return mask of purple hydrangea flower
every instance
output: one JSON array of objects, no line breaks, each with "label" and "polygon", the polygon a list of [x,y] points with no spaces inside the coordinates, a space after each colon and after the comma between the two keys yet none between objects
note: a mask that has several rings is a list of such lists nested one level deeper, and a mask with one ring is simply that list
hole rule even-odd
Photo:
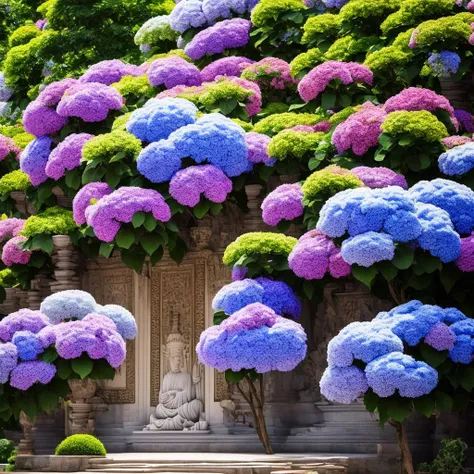
[{"label": "purple hydrangea flower", "polygon": [[369,388],[365,374],[362,370],[354,366],[350,367],[328,367],[325,371],[320,381],[320,386],[321,394],[330,401],[339,403],[350,404],[366,392]]},{"label": "purple hydrangea flower", "polygon": [[3,384],[7,383],[9,377],[12,370],[17,366],[18,362],[18,354],[16,346],[14,344],[7,342],[9,343],[0,343],[0,383]]},{"label": "purple hydrangea flower", "polygon": [[248,161],[252,163],[263,163],[267,166],[273,166],[277,160],[269,157],[267,149],[271,139],[270,137],[266,135],[253,132],[245,133],[245,141],[248,147]]},{"label": "purple hydrangea flower", "polygon": [[471,143],[473,142],[472,138],[470,138],[466,136],[461,136],[453,135],[455,136],[450,136],[442,139],[441,141],[444,146],[448,149],[450,149],[467,143]]},{"label": "purple hydrangea flower", "polygon": [[93,229],[98,239],[107,242],[112,242],[120,228],[121,223],[131,223],[134,213],[141,212],[150,212],[157,221],[166,222],[171,218],[171,212],[162,195],[155,190],[129,186],[131,187],[122,187],[103,197],[94,205],[87,208],[85,213],[87,222]]},{"label": "purple hydrangea flower", "polygon": [[65,175],[65,172],[80,166],[82,155],[82,148],[87,141],[94,137],[94,135],[83,133],[72,134],[65,138],[50,154],[46,165],[45,172],[47,176],[53,179],[58,180]]},{"label": "purple hydrangea flower", "polygon": [[192,86],[198,86],[202,83],[200,71],[195,65],[177,56],[169,56],[169,57],[157,59],[151,63],[147,71],[148,80],[153,87],[164,86],[167,90],[179,85]]},{"label": "purple hydrangea flower", "polygon": [[37,137],[54,134],[61,130],[68,122],[67,118],[60,116],[53,108],[43,105],[41,102],[33,101],[26,108],[23,115],[23,123],[25,131]]},{"label": "purple hydrangea flower", "polygon": [[142,73],[138,66],[131,64],[127,64],[117,58],[112,60],[105,60],[95,64],[92,66],[80,77],[79,82],[84,83],[100,83],[108,86],[119,81],[124,76],[140,76]]},{"label": "purple hydrangea flower", "polygon": [[456,265],[461,271],[466,272],[474,272],[474,233],[469,236],[461,239],[461,253],[459,257],[456,261]]},{"label": "purple hydrangea flower", "polygon": [[322,0],[322,1],[326,7],[327,8],[335,8],[339,9],[343,7],[349,0]]},{"label": "purple hydrangea flower", "polygon": [[250,38],[251,21],[240,18],[229,19],[222,21],[197,33],[191,41],[185,46],[184,51],[191,59],[196,60],[201,58],[206,55],[218,54],[223,52],[228,49],[242,47],[246,45]]},{"label": "purple hydrangea flower", "polygon": [[9,267],[15,264],[25,265],[29,263],[31,256],[31,251],[23,250],[22,245],[27,239],[23,236],[16,236],[9,240],[4,246],[2,250],[1,258],[4,264]]},{"label": "purple hydrangea flower", "polygon": [[302,236],[290,254],[288,260],[290,269],[299,277],[308,280],[321,279],[328,273],[335,278],[338,278],[349,275],[351,271],[351,266],[342,259],[340,249],[336,247],[332,239],[316,230],[311,230]]},{"label": "purple hydrangea flower", "polygon": [[79,190],[73,201],[73,213],[75,221],[78,225],[82,225],[86,223],[86,218],[85,211],[91,204],[91,200],[98,200],[107,195],[111,194],[113,191],[107,183],[97,182],[89,183]]},{"label": "purple hydrangea flower", "polygon": [[449,176],[458,176],[463,175],[470,171],[474,166],[474,142],[470,142],[465,144],[455,147],[441,154],[438,160],[439,168],[442,173]]},{"label": "purple hydrangea flower", "polygon": [[306,356],[306,341],[307,337],[302,326],[295,322],[277,315],[273,310],[260,303],[254,303],[248,305],[225,320],[220,325],[210,327],[202,333],[196,351],[201,362],[220,371],[228,370],[239,371],[243,369],[255,369],[259,374],[274,370],[285,371],[292,371]]},{"label": "purple hydrangea flower", "polygon": [[351,115],[343,122],[337,126],[333,133],[331,141],[336,147],[338,153],[342,153],[348,150],[352,150],[355,155],[362,156],[372,147],[378,146],[378,139],[382,132],[381,125],[387,116],[387,113],[381,108],[367,103],[361,110]]},{"label": "purple hydrangea flower", "polygon": [[47,384],[52,380],[56,373],[56,367],[43,361],[29,361],[25,362],[21,362],[15,367],[11,373],[10,382],[11,386],[20,390],[26,391],[36,383]]},{"label": "purple hydrangea flower", "polygon": [[68,290],[55,293],[45,298],[41,304],[40,309],[41,313],[47,317],[51,323],[55,324],[65,320],[76,319],[82,319],[87,315],[94,312],[96,308],[96,303],[94,298],[87,292],[79,290]]},{"label": "purple hydrangea flower", "polygon": [[10,153],[13,153],[17,160],[21,150],[21,149],[15,145],[15,143],[12,138],[1,135],[0,136],[0,161],[4,160]]},{"label": "purple hydrangea flower", "polygon": [[382,261],[391,261],[394,257],[395,247],[394,242],[391,236],[387,234],[370,231],[365,233],[359,234],[344,241],[341,246],[341,254],[344,261],[351,265],[356,264],[365,267],[370,267],[376,263]]},{"label": "purple hydrangea flower", "polygon": [[408,189],[408,185],[404,176],[388,168],[382,167],[375,167],[373,168],[364,166],[360,166],[352,169],[350,171],[364,183],[364,185],[370,188],[382,188],[390,186],[398,186],[404,189]]},{"label": "purple hydrangea flower", "polygon": [[345,85],[357,82],[372,85],[373,77],[371,70],[367,67],[357,63],[348,63],[337,61],[327,61],[311,70],[300,82],[298,86],[298,91],[301,98],[306,102],[316,99],[326,88],[330,82],[336,79],[340,80]]},{"label": "purple hydrangea flower", "polygon": [[437,75],[441,77],[449,77],[454,74],[458,71],[461,60],[460,56],[454,52],[445,50],[438,53],[431,53],[427,61],[433,72]]},{"label": "purple hydrangea flower", "polygon": [[425,338],[424,342],[435,349],[439,351],[443,351],[447,350],[449,351],[453,349],[456,341],[456,335],[450,327],[444,323],[438,323],[432,327],[430,331]]},{"label": "purple hydrangea flower", "polygon": [[250,64],[254,63],[254,61],[244,57],[234,56],[229,56],[217,60],[204,67],[201,72],[201,77],[203,81],[208,82],[214,81],[219,76],[232,76],[239,77],[244,69]]},{"label": "purple hydrangea flower", "polygon": [[212,165],[201,165],[199,166],[192,166],[179,171],[174,175],[170,182],[169,191],[171,195],[178,203],[191,207],[195,206],[199,203],[202,193],[209,200],[216,203],[221,203],[225,201],[228,195],[232,190],[232,181],[218,168]]},{"label": "purple hydrangea flower", "polygon": [[42,104],[42,105],[52,107],[57,105],[60,101],[66,91],[77,83],[78,81],[71,78],[67,78],[62,80],[52,83],[46,86],[40,93],[36,99],[35,102]]},{"label": "purple hydrangea flower", "polygon": [[50,324],[50,323],[47,317],[39,311],[30,310],[25,308],[13,313],[11,313],[0,321],[0,339],[5,342],[11,342],[13,335],[17,332],[26,330],[34,333],[38,333],[42,329]]},{"label": "purple hydrangea flower", "polygon": [[35,25],[38,29],[43,30],[47,23],[47,19],[40,19],[35,22]]},{"label": "purple hydrangea flower", "polygon": [[261,207],[262,211],[262,218],[265,223],[271,226],[275,226],[283,220],[291,221],[292,220],[303,215],[303,197],[304,197],[301,185],[296,183],[297,184],[285,184],[277,187],[275,190],[268,194],[262,203]]},{"label": "purple hydrangea flower", "polygon": [[298,83],[291,74],[289,63],[281,59],[273,57],[268,57],[249,65],[243,72],[242,76],[250,80],[254,80],[261,86],[270,87],[276,89],[283,90],[288,86]]},{"label": "purple hydrangea flower", "polygon": [[213,311],[223,311],[230,316],[250,304],[258,302],[262,302],[264,290],[263,286],[259,284],[256,280],[248,279],[233,282],[222,287],[215,296],[212,302]]},{"label": "purple hydrangea flower", "polygon": [[243,267],[239,265],[234,265],[232,269],[232,282],[244,280],[247,276],[248,272],[248,268],[247,267]]},{"label": "purple hydrangea flower", "polygon": [[20,158],[20,169],[27,174],[33,186],[37,186],[48,179],[48,177],[45,172],[46,164],[50,154],[53,143],[51,139],[46,136],[42,136],[31,141],[22,152]]},{"label": "purple hydrangea flower", "polygon": [[207,18],[202,10],[202,0],[182,0],[175,7],[170,14],[169,19],[171,28],[179,33],[183,33],[190,28],[199,28],[205,26],[207,22]]},{"label": "purple hydrangea flower", "polygon": [[195,123],[198,110],[196,106],[191,102],[187,100],[178,98],[169,98],[165,99],[150,99],[145,106],[134,111],[127,122],[126,127],[128,132],[145,142],[153,142],[168,138],[171,133],[183,126]]},{"label": "purple hydrangea flower", "polygon": [[22,230],[24,226],[26,221],[24,219],[12,218],[8,218],[6,219],[0,220],[0,242],[9,239],[18,235]]},{"label": "purple hydrangea flower", "polygon": [[100,122],[106,119],[110,110],[118,110],[122,108],[124,100],[117,90],[111,87],[98,83],[78,83],[67,89],[57,107],[57,113],[63,117],[78,117],[87,122]]},{"label": "purple hydrangea flower", "polygon": [[134,339],[137,335],[137,324],[133,315],[125,308],[119,305],[111,304],[103,306],[99,306],[94,313],[108,317],[115,323],[118,333],[125,339]]},{"label": "purple hydrangea flower", "polygon": [[424,362],[417,361],[412,357],[399,352],[392,352],[376,359],[368,364],[365,371],[369,387],[379,396],[384,398],[392,396],[397,390],[401,397],[416,398],[428,394],[434,390],[438,383],[438,374],[436,370]]},{"label": "purple hydrangea flower", "polygon": [[38,355],[44,352],[43,346],[38,334],[34,333],[30,331],[18,331],[13,335],[12,342],[17,348],[19,358],[24,361],[28,361],[36,359]]},{"label": "purple hydrangea flower", "polygon": [[457,109],[459,110],[454,110],[454,114],[461,128],[461,131],[472,134],[473,132],[474,134],[474,124],[473,117],[471,113],[465,110],[463,110]]}]

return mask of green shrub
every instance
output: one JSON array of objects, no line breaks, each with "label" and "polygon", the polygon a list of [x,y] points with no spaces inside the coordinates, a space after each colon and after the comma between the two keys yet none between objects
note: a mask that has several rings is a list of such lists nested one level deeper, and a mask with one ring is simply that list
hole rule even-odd
[{"label": "green shrub", "polygon": [[465,472],[463,466],[466,459],[467,444],[459,438],[455,439],[447,439],[442,441],[442,446],[436,458],[431,464],[427,463],[423,463],[418,466],[418,470],[422,472],[429,472],[435,474],[461,474]]},{"label": "green shrub", "polygon": [[0,179],[0,194],[5,195],[15,191],[25,191],[32,185],[27,174],[20,170],[16,170],[2,176]]},{"label": "green shrub", "polygon": [[57,206],[49,208],[41,214],[30,216],[27,220],[21,234],[29,238],[33,236],[41,234],[56,235],[68,235],[78,228],[77,224],[74,220],[72,211],[67,210]]},{"label": "green shrub", "polygon": [[0,463],[7,463],[15,448],[14,443],[11,441],[7,439],[0,439]]},{"label": "green shrub", "polygon": [[100,456],[106,456],[106,451],[102,442],[92,435],[82,434],[77,434],[68,437],[64,440],[56,447],[55,454],[60,456],[63,455],[77,455]]}]

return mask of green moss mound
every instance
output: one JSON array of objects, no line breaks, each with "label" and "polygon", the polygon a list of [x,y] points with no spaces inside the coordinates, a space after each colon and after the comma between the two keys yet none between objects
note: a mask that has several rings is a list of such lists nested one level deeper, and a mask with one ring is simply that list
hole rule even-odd
[{"label": "green moss mound", "polygon": [[94,436],[85,434],[77,434],[68,437],[64,440],[56,447],[55,454],[59,456],[72,455],[103,456],[107,455],[106,450],[102,442]]}]

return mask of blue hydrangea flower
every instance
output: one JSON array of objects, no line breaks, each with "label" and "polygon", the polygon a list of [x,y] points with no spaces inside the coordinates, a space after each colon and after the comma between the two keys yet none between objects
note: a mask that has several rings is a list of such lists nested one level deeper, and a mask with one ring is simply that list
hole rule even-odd
[{"label": "blue hydrangea flower", "polygon": [[325,371],[320,381],[320,386],[321,394],[330,401],[345,404],[350,404],[363,394],[368,390],[368,384],[364,371],[354,366],[349,367],[328,367]]},{"label": "blue hydrangea flower", "polygon": [[356,264],[365,267],[369,267],[379,261],[392,260],[394,257],[395,247],[394,242],[391,236],[385,233],[367,232],[350,238],[344,241],[341,246],[341,253],[343,260],[349,264]]},{"label": "blue hydrangea flower", "polygon": [[126,125],[127,131],[131,133],[144,142],[155,142],[163,139],[167,139],[171,133],[184,126],[195,122],[198,109],[193,103],[184,99],[176,98],[169,98],[167,99],[151,99],[141,108],[134,111],[131,115]]},{"label": "blue hydrangea flower", "polygon": [[134,339],[137,335],[137,326],[136,321],[132,313],[122,306],[113,304],[110,304],[102,306],[98,306],[94,313],[106,316],[114,322],[120,335],[125,339]]},{"label": "blue hydrangea flower", "polygon": [[454,74],[458,71],[461,60],[460,56],[456,53],[451,51],[444,50],[439,53],[431,53],[427,61],[432,70],[437,76],[444,77],[449,77]]},{"label": "blue hydrangea flower", "polygon": [[415,398],[428,394],[436,388],[438,381],[438,374],[436,370],[426,363],[421,361],[417,361],[412,357],[399,352],[392,352],[376,359],[369,363],[365,370],[368,384],[378,396],[385,398],[391,396],[397,391],[402,397]]},{"label": "blue hydrangea flower", "polygon": [[20,331],[15,333],[12,339],[12,343],[17,347],[18,355],[22,361],[26,361],[35,360],[39,354],[40,354],[44,351],[43,346],[40,339],[38,335],[30,331]]},{"label": "blue hydrangea flower", "polygon": [[450,328],[456,336],[456,341],[454,347],[450,352],[450,359],[454,362],[465,364],[469,364],[472,362],[474,353],[474,319],[466,319],[450,325]]},{"label": "blue hydrangea flower", "polygon": [[170,181],[174,174],[180,170],[181,166],[181,157],[173,143],[169,140],[163,140],[150,144],[141,151],[137,159],[137,168],[140,173],[153,183],[161,183]]},{"label": "blue hydrangea flower", "polygon": [[445,308],[444,311],[443,322],[444,322],[449,325],[462,321],[467,319],[467,318],[461,311],[456,308]]},{"label": "blue hydrangea flower", "polygon": [[218,291],[213,300],[212,305],[214,311],[223,310],[227,315],[231,315],[250,304],[258,302],[262,303],[264,290],[263,286],[255,280],[249,279],[242,280],[233,282],[224,286]]},{"label": "blue hydrangea flower", "polygon": [[20,169],[27,174],[31,182],[35,186],[37,186],[48,179],[48,177],[45,172],[46,165],[51,151],[52,141],[48,136],[41,136],[29,143],[20,155]]},{"label": "blue hydrangea flower", "polygon": [[0,343],[0,383],[5,384],[8,380],[11,372],[17,366],[18,362],[18,354],[16,346],[9,342],[7,343]]},{"label": "blue hydrangea flower", "polygon": [[380,356],[392,352],[403,351],[403,343],[400,338],[393,333],[390,329],[385,327],[381,324],[377,324],[372,322],[355,322],[350,324],[343,329],[329,342],[328,349],[328,362],[330,367],[348,367],[352,365],[355,359],[368,363]]},{"label": "blue hydrangea flower", "polygon": [[255,279],[264,289],[262,303],[271,308],[279,315],[288,315],[296,319],[299,318],[301,311],[301,301],[295,294],[291,287],[284,282],[263,277]]},{"label": "blue hydrangea flower", "polygon": [[452,148],[441,154],[438,160],[439,168],[442,173],[449,176],[463,175],[471,170],[474,166],[474,143],[470,142],[459,146]]},{"label": "blue hydrangea flower", "polygon": [[430,204],[416,203],[417,216],[423,228],[421,235],[418,238],[418,243],[421,248],[430,252],[433,256],[438,257],[445,263],[451,262],[459,258],[461,251],[461,240],[459,234],[454,230],[454,226],[448,213],[440,208]]},{"label": "blue hydrangea flower", "polygon": [[73,319],[82,319],[89,314],[94,313],[97,306],[94,298],[87,292],[79,290],[68,290],[52,294],[43,300],[40,307],[40,312],[46,316],[54,324],[66,320]]},{"label": "blue hydrangea flower", "polygon": [[431,181],[421,181],[414,185],[408,192],[416,201],[434,205],[447,211],[458,233],[462,234],[470,234],[474,227],[474,214],[472,210],[474,207],[474,192],[466,186],[452,181],[439,178]]},{"label": "blue hydrangea flower", "polygon": [[202,0],[181,0],[172,11],[169,16],[169,20],[171,28],[179,33],[183,33],[190,28],[199,28],[207,24],[207,19],[202,9]]}]

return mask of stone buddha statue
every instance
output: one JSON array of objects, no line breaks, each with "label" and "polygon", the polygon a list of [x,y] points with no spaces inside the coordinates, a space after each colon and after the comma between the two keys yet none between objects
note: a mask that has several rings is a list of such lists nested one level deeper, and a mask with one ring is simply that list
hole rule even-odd
[{"label": "stone buddha statue", "polygon": [[201,417],[203,410],[202,396],[201,392],[202,366],[195,364],[192,371],[192,376],[187,369],[186,344],[183,336],[179,329],[179,315],[175,313],[172,317],[172,328],[167,340],[165,351],[165,357],[169,366],[169,371],[164,377],[159,394],[159,403],[154,412],[150,417],[150,424],[146,426],[144,430],[157,431],[171,431],[192,430],[197,431],[206,430],[208,425]]}]

